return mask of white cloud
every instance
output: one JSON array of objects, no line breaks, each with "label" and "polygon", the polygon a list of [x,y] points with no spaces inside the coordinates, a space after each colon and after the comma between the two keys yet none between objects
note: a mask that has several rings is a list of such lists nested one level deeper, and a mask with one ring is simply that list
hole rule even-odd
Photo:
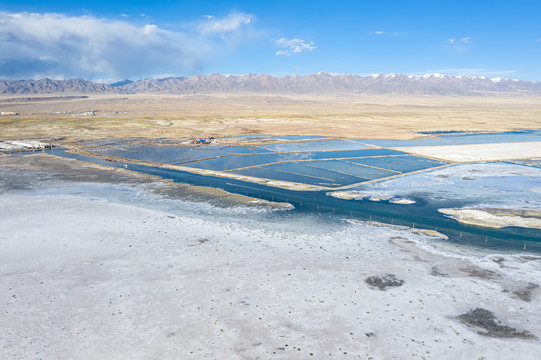
[{"label": "white cloud", "polygon": [[143,30],[145,35],[149,35],[158,31],[159,31],[159,29],[156,25],[152,24],[151,24],[143,26]]},{"label": "white cloud", "polygon": [[456,38],[450,38],[445,41],[445,43],[451,44],[455,44],[462,43],[466,44],[470,42],[470,37],[463,37],[457,40]]},{"label": "white cloud", "polygon": [[127,18],[128,16],[129,15],[122,13],[124,14],[120,14],[121,17],[123,17]]},{"label": "white cloud", "polygon": [[541,38],[539,38],[538,37],[537,42],[541,42]]},{"label": "white cloud", "polygon": [[281,38],[275,42],[284,49],[278,50],[274,55],[283,56],[289,56],[293,54],[298,54],[304,51],[313,51],[316,47],[313,41],[307,42],[304,40],[296,38],[294,39]]},{"label": "white cloud", "polygon": [[287,50],[279,50],[275,52],[275,55],[280,56],[291,56],[291,53]]},{"label": "white cloud", "polygon": [[225,53],[239,42],[233,44],[222,39],[210,38],[209,31],[219,31],[226,32],[236,29],[237,34],[243,30],[242,25],[251,22],[251,15],[231,14],[223,18],[213,18],[192,25],[183,32],[166,30],[155,24],[137,25],[124,20],[112,20],[86,16],[69,16],[51,13],[14,13],[0,12],[0,78],[24,78],[46,76],[54,78],[64,77],[105,78],[121,78],[146,76],[151,73],[190,72],[198,69],[207,62],[216,60],[219,54]]},{"label": "white cloud", "polygon": [[376,35],[381,36],[379,35],[384,35],[387,37],[396,37],[404,35],[405,34],[397,31],[392,32],[379,30],[377,31],[371,31],[370,34]]},{"label": "white cloud", "polygon": [[232,13],[223,18],[217,18],[212,15],[204,15],[205,21],[199,24],[198,29],[203,34],[222,34],[239,30],[244,26],[253,22],[254,16],[249,14],[239,13]]}]

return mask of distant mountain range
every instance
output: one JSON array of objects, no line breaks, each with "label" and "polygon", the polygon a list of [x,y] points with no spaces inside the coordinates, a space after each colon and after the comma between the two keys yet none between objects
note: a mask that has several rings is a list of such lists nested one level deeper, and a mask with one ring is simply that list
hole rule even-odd
[{"label": "distant mountain range", "polygon": [[158,79],[147,79],[136,81],[126,80],[110,84],[104,84],[81,79],[53,80],[46,78],[38,80],[0,80],[0,94],[49,94],[54,93],[87,94],[107,94],[160,93],[183,94],[223,92],[233,93],[237,92],[309,94],[354,93],[386,94],[393,93],[402,94],[435,95],[473,95],[487,92],[541,94],[541,83],[502,78],[471,77],[467,75],[451,76],[439,74],[430,74],[419,76],[396,74],[382,74],[366,76],[347,74],[332,74],[323,72],[304,76],[290,75],[282,77],[275,77],[268,75],[248,74],[240,76],[215,74],[186,77],[173,77]]}]

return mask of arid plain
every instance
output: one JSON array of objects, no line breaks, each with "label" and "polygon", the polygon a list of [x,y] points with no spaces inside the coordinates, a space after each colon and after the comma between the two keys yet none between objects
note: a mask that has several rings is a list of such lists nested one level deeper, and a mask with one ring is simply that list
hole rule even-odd
[{"label": "arid plain", "polygon": [[410,96],[401,94],[371,95],[348,94],[334,95],[212,94],[186,95],[150,94],[118,95],[91,95],[87,97],[66,99],[61,97],[73,94],[49,95],[4,95],[0,97],[0,111],[21,114],[0,117],[0,129],[4,138],[40,138],[63,137],[71,141],[114,136],[119,137],[179,138],[209,136],[219,137],[252,134],[294,135],[299,134],[351,138],[388,139],[410,139],[419,137],[418,131],[503,131],[541,128],[541,96],[526,96],[495,94],[472,96]]}]

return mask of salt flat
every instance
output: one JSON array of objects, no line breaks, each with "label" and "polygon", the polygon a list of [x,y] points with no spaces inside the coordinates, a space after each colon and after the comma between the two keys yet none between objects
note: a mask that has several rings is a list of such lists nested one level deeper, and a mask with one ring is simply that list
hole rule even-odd
[{"label": "salt flat", "polygon": [[523,142],[519,143],[501,143],[479,144],[457,145],[395,147],[392,149],[443,160],[458,162],[487,161],[507,160],[520,159],[537,158],[541,157],[541,142]]},{"label": "salt flat", "polygon": [[[238,206],[223,208],[150,194],[144,184],[125,185],[84,180],[64,182],[40,176],[42,185],[3,191],[0,197],[0,226],[1,326],[0,357],[14,359],[41,358],[200,359],[273,358],[277,359],[332,358],[507,358],[536,359],[541,349],[538,311],[541,301],[536,287],[541,269],[540,258],[534,255],[485,253],[466,248],[457,250],[429,237],[384,227],[352,224],[311,215],[293,215],[286,212],[264,211]],[[477,307],[492,311],[502,323],[537,338],[489,337],[477,333],[485,330],[464,324],[458,317]],[[404,284],[382,290],[365,282],[368,277],[392,274]]]}]

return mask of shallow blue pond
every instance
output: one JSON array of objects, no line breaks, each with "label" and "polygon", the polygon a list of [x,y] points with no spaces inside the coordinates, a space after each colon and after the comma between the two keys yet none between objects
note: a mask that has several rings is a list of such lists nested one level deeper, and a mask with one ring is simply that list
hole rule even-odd
[{"label": "shallow blue pond", "polygon": [[353,159],[346,160],[349,162],[376,167],[378,168],[385,169],[402,173],[416,171],[443,165],[445,165],[445,162],[414,156],[396,156],[394,157],[381,157],[375,158]]},{"label": "shallow blue pond", "polygon": [[233,146],[229,147],[208,145],[196,146],[157,146],[159,147],[140,145],[135,145],[131,146],[125,145],[119,146],[110,146],[95,148],[89,148],[89,151],[100,154],[152,162],[167,164],[179,163],[221,156],[236,154],[245,154],[268,153],[270,151],[255,147],[241,147]]},{"label": "shallow blue pond", "polygon": [[[273,170],[271,165],[267,167],[261,167],[234,171],[231,173],[274,180],[285,181],[329,187],[337,187],[353,183],[365,181],[365,179],[354,178],[345,176],[341,179],[337,175],[335,180],[324,177],[322,177],[328,175],[323,173],[317,174],[320,176],[314,176],[305,174],[295,173],[277,170]],[[346,182],[347,178],[350,182]]]},{"label": "shallow blue pond", "polygon": [[314,177],[324,180],[324,183],[331,184],[334,186],[341,186],[353,184],[365,181],[369,178],[361,178],[352,174],[337,172],[329,167],[320,167],[312,166],[313,163],[328,163],[332,161],[307,161],[309,162],[293,163],[293,162],[271,165],[262,168],[265,169],[299,175]]},{"label": "shallow blue pond", "polygon": [[[309,167],[313,167],[317,168],[330,170],[338,173],[347,174],[362,179],[371,180],[390,176],[397,175],[398,173],[356,164],[349,163],[344,160],[324,160],[322,161],[312,161],[304,163]],[[352,182],[346,185],[348,185],[355,182]]]},{"label": "shallow blue pond", "polygon": [[261,147],[269,150],[281,152],[309,151],[319,151],[342,150],[347,150],[360,149],[367,148],[367,146],[362,144],[348,141],[344,140],[322,140],[320,141],[310,141],[295,143],[274,144],[268,145],[261,145]]},{"label": "shallow blue pond", "polygon": [[351,139],[361,143],[385,147],[420,146],[449,145],[457,145],[478,144],[495,143],[518,142],[526,142],[541,141],[541,130],[528,130],[524,131],[497,133],[465,134],[445,134],[433,137],[429,137],[417,140],[375,140]]}]

